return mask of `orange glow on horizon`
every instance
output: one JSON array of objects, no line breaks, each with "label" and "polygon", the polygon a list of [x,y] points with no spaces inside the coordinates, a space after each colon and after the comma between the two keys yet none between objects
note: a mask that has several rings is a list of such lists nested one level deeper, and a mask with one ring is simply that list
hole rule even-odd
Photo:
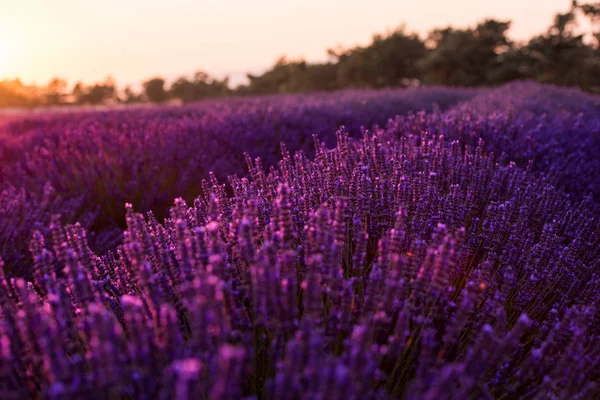
[{"label": "orange glow on horizon", "polygon": [[72,0],[0,0],[0,80],[18,78],[25,84],[45,85],[54,77],[60,77],[72,84],[77,81],[100,82],[109,74],[121,85],[136,84],[147,78],[159,75],[169,81],[201,69],[218,78],[230,75],[232,85],[246,81],[246,73],[260,74],[270,67],[282,54],[291,59],[302,58],[310,62],[328,61],[327,49],[339,46],[345,48],[369,44],[373,34],[385,32],[404,24],[409,32],[417,32],[423,39],[431,29],[449,26],[460,27],[472,26],[486,18],[513,21],[509,34],[512,39],[521,41],[546,31],[556,13],[568,10],[571,0],[505,0],[501,2],[486,2],[479,0],[425,0],[418,2],[390,0],[290,0],[283,2],[275,0],[230,1],[158,0],[106,0],[99,2]]}]

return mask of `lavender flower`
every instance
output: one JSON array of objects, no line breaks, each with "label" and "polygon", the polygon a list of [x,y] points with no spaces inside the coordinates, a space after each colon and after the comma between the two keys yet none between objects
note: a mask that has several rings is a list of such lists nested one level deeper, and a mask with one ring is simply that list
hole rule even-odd
[{"label": "lavender flower", "polygon": [[[535,135],[517,127],[518,115],[493,130],[496,118],[484,110],[475,122],[461,106],[447,113],[413,114],[393,120],[386,129],[364,130],[358,139],[342,128],[336,132],[337,145],[330,149],[316,137],[311,153],[299,152],[295,142],[282,146],[282,160],[264,164],[247,154],[248,176],[230,176],[227,187],[215,173],[199,183],[200,195],[192,202],[179,198],[161,215],[133,211],[147,204],[127,204],[123,212],[125,224],[122,243],[105,253],[94,250],[84,224],[63,224],[55,217],[28,240],[33,265],[29,280],[15,276],[13,268],[0,268],[0,389],[11,398],[76,398],[81,397],[211,399],[247,398],[334,399],[593,398],[599,396],[600,316],[597,310],[600,226],[594,197],[584,197],[590,176],[573,185],[565,184],[570,172],[549,178],[556,170],[544,164],[523,165],[524,158],[543,159],[560,147],[560,136],[548,137],[550,152],[530,143]],[[541,102],[536,86],[522,85],[507,108],[525,104],[526,113],[563,107],[561,102]],[[174,126],[161,124],[159,119],[151,120],[154,128],[178,137]],[[577,126],[580,136],[594,145],[588,127]],[[178,130],[192,124],[176,112]],[[579,149],[557,160],[558,165],[579,154]],[[595,165],[588,156],[573,168]],[[485,92],[478,101],[496,101],[493,94]],[[508,156],[497,156],[488,150],[509,149]],[[148,190],[156,195],[168,193],[149,185]],[[573,100],[594,101],[576,92]],[[208,127],[216,114],[203,114]],[[184,144],[175,142],[172,148],[182,152]],[[500,136],[515,135],[513,144]],[[580,121],[594,121],[587,113]],[[105,123],[114,125],[123,115]]]}]

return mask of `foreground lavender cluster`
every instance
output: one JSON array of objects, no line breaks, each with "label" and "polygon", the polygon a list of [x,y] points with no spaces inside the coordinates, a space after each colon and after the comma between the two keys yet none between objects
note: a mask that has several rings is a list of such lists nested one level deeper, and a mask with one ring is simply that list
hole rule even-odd
[{"label": "foreground lavender cluster", "polygon": [[34,258],[33,281],[1,276],[0,371],[3,398],[92,398],[227,399],[238,398],[295,399],[383,399],[548,398],[588,399],[600,396],[600,314],[595,307],[600,295],[600,228],[590,195],[578,202],[554,187],[548,179],[488,153],[483,139],[475,147],[425,132],[401,133],[391,128],[365,132],[358,141],[339,130],[336,147],[330,150],[315,137],[314,159],[299,152],[292,155],[283,144],[279,164],[265,171],[260,160],[247,155],[248,177],[229,177],[231,191],[213,175],[202,183],[203,194],[190,206],[178,198],[163,223],[151,212],[141,215],[127,205],[124,241],[114,252],[96,256],[88,247],[85,230],[79,224],[62,226],[53,219],[50,235],[34,234],[29,247]]}]

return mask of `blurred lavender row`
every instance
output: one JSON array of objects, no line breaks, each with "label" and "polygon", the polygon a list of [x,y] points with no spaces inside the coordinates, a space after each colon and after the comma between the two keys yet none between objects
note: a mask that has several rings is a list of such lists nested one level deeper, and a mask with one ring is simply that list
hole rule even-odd
[{"label": "blurred lavender row", "polygon": [[[196,128],[209,126],[208,102],[189,109],[139,111],[136,130],[120,126],[137,112],[81,115],[8,124],[16,142],[36,141],[32,133],[18,139],[17,125],[48,136],[46,146],[27,155],[25,165],[17,158],[3,172],[8,186],[1,200],[5,237],[13,243],[25,242],[32,257],[26,280],[16,271],[27,263],[10,244],[0,247],[13,264],[0,269],[0,388],[3,398],[278,399],[463,399],[467,398],[588,399],[600,397],[600,311],[595,307],[600,297],[600,227],[597,202],[599,99],[579,92],[528,83],[464,94],[472,99],[444,110],[406,114],[369,129],[356,126],[298,139],[284,134],[275,156],[274,137],[239,135],[240,143],[212,129],[212,140],[229,140],[230,147],[195,147],[193,137],[205,137],[182,128],[189,119]],[[197,186],[198,197],[176,199],[162,217],[141,199],[122,208],[126,225],[122,242],[106,252],[91,250],[89,228],[106,216],[102,202],[146,190],[149,197],[175,193],[187,183]],[[243,100],[221,103],[234,116],[249,115],[247,125],[258,124],[262,101],[277,110],[315,101],[329,98],[335,110],[334,95]],[[219,171],[193,170],[211,157],[225,162]],[[98,124],[94,135],[74,127],[78,124]],[[44,183],[37,198],[29,185]],[[276,126],[276,116],[263,123],[266,127]],[[185,156],[204,157],[195,165]],[[233,124],[233,116],[213,126]],[[12,230],[11,222],[30,221]],[[237,172],[238,157],[247,165]],[[239,174],[222,179],[224,170]],[[125,176],[137,179],[127,187]],[[90,193],[87,179],[95,180]]]}]

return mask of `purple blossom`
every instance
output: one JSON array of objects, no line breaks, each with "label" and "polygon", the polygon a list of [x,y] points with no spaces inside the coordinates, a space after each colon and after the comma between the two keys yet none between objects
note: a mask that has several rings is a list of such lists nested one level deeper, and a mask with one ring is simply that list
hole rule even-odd
[{"label": "purple blossom", "polygon": [[[2,217],[24,216],[38,225],[18,225],[3,237],[24,240],[32,261],[5,245],[1,253],[11,264],[0,269],[0,389],[6,398],[198,398],[333,399],[594,398],[600,396],[600,315],[598,311],[600,235],[594,169],[597,158],[598,99],[578,92],[528,84],[478,91],[432,91],[436,96],[468,100],[452,109],[410,114],[390,120],[386,128],[334,130],[312,138],[303,131],[314,124],[326,128],[326,117],[356,115],[367,124],[380,117],[375,108],[398,95],[392,91],[238,100],[200,104],[187,108],[76,115],[33,124],[22,145],[45,144],[8,168],[7,181],[26,176],[24,189],[7,189],[0,198]],[[122,242],[98,242],[102,231],[95,218],[68,223],[90,214],[72,211],[100,204],[107,208],[94,215],[106,219],[116,201],[127,205],[113,215],[122,215]],[[37,179],[49,179],[45,203],[25,189]],[[284,140],[279,161],[273,153],[274,138]],[[84,167],[61,171],[69,156]],[[375,105],[364,108],[353,103],[362,95]],[[68,203],[78,194],[99,203]],[[427,91],[402,95],[431,100]],[[97,164],[87,159],[93,148],[100,151]],[[168,198],[173,206],[148,211]],[[234,136],[235,128],[244,127],[250,133]],[[10,129],[28,126],[14,121]],[[237,170],[246,163],[249,173]]]}]

